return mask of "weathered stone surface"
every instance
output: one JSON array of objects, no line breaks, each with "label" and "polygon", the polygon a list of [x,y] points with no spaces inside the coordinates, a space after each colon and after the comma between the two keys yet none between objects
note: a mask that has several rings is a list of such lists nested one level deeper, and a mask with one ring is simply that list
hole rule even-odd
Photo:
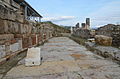
[{"label": "weathered stone surface", "polygon": [[1,10],[0,14],[0,18],[2,18],[3,20],[4,16],[4,8],[1,4],[0,6],[0,12]]},{"label": "weathered stone surface", "polygon": [[99,46],[94,43],[88,42],[87,41],[85,46],[90,50],[97,54],[106,58],[109,58],[111,60],[115,60],[120,61],[120,50],[117,48],[109,46]]},{"label": "weathered stone surface", "polygon": [[15,52],[19,50],[20,46],[19,47],[19,43],[15,43],[10,45],[10,50],[11,52]]},{"label": "weathered stone surface", "polygon": [[1,10],[0,14],[0,18],[3,19],[15,21],[16,15],[15,11],[10,9],[9,7],[6,7],[2,5],[0,5],[0,12]]},{"label": "weathered stone surface", "polygon": [[22,38],[23,41],[22,42],[22,47],[24,48],[28,48],[30,46],[29,42],[30,44],[30,40],[29,37]]},{"label": "weathered stone surface", "polygon": [[37,36],[36,35],[32,35],[31,37],[32,41],[32,45],[36,45],[37,43]]},{"label": "weathered stone surface", "polygon": [[[119,65],[111,61],[106,60],[102,57],[92,53],[93,52],[88,51],[84,46],[80,45],[73,41],[68,38],[64,37],[59,37],[57,38],[53,38],[51,39],[46,43],[42,46],[40,46],[41,50],[41,54],[43,58],[43,63],[39,66],[30,67],[26,67],[23,65],[19,65],[10,70],[7,74],[3,79],[13,79],[11,78],[20,79],[69,79],[67,78],[72,79],[119,79],[120,77],[120,70]],[[78,57],[77,58],[77,59],[74,58]],[[74,57],[73,55],[74,53]]]},{"label": "weathered stone surface", "polygon": [[90,30],[86,29],[76,29],[73,34],[73,35],[78,36],[82,38],[83,38],[87,39],[91,37]]},{"label": "weathered stone surface", "polygon": [[17,15],[16,18],[17,21],[23,23],[24,22],[24,18],[25,18],[23,14],[22,16],[22,12],[17,12],[16,15]]},{"label": "weathered stone surface", "polygon": [[0,45],[0,58],[4,57],[6,54],[5,49],[5,45]]},{"label": "weathered stone surface", "polygon": [[10,0],[2,0],[8,4],[10,4]]},{"label": "weathered stone surface", "polygon": [[100,45],[109,46],[113,45],[112,44],[112,37],[110,37],[102,35],[96,35],[95,38],[95,42]]},{"label": "weathered stone surface", "polygon": [[12,34],[0,34],[0,40],[9,40],[14,39],[14,35]]},{"label": "weathered stone surface", "polygon": [[25,59],[25,66],[36,66],[41,64],[41,59],[40,52],[41,54],[40,48],[35,47],[37,48],[32,47],[34,48],[29,48],[27,54],[26,58]]},{"label": "weathered stone surface", "polygon": [[112,43],[113,46],[120,47],[120,25],[119,25],[110,24],[106,25],[97,29],[96,34],[98,35],[102,35],[109,36],[113,38]]},{"label": "weathered stone surface", "polygon": [[22,50],[23,49],[22,44],[22,40],[23,42],[22,38],[18,40],[19,46],[19,50]]},{"label": "weathered stone surface", "polygon": [[0,19],[0,34],[8,33],[8,29],[7,20],[4,20]]},{"label": "weathered stone surface", "polygon": [[20,5],[14,1],[12,0],[11,1],[11,5],[19,9],[20,7]]},{"label": "weathered stone surface", "polygon": [[20,28],[20,33],[23,34],[31,34],[32,28],[32,26],[28,24],[22,24]]}]

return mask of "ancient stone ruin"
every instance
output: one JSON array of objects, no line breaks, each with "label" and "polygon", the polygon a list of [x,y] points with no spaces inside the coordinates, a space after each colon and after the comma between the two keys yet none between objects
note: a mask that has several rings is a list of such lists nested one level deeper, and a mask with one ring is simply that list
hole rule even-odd
[{"label": "ancient stone ruin", "polygon": [[92,32],[93,32],[90,28],[90,18],[86,18],[86,23],[81,23],[81,28],[80,26],[78,27],[79,24],[77,22],[76,27],[72,27],[72,33],[75,37],[76,36],[87,39],[93,37],[94,36]]},{"label": "ancient stone ruin", "polygon": [[7,60],[8,57],[8,59],[12,56],[14,56],[15,52],[18,51],[26,50],[27,48],[35,46],[44,42],[50,38],[57,35],[62,32],[66,32],[66,30],[65,29],[54,24],[50,22],[41,22],[41,20],[42,16],[27,3],[26,1],[22,0],[0,0],[0,59],[2,58],[6,58],[3,60]]}]

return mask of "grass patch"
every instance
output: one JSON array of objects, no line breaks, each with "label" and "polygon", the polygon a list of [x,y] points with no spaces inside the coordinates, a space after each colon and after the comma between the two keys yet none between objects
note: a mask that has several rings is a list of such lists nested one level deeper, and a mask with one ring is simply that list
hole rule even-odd
[{"label": "grass patch", "polygon": [[69,38],[82,45],[85,45],[85,42],[87,42],[87,39],[85,39],[75,36],[69,36]]}]

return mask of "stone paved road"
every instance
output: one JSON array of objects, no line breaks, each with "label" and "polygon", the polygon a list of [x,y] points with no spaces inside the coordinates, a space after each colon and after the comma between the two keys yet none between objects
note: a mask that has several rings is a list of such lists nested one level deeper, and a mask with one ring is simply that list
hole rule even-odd
[{"label": "stone paved road", "polygon": [[23,63],[23,65],[19,65],[10,70],[4,78],[5,79],[120,79],[120,68],[117,64],[110,61],[106,60],[103,58],[99,56],[94,54],[86,49],[85,47],[80,45],[66,37],[57,37],[49,40],[48,43],[45,43],[44,46],[41,46],[42,50],[43,61],[42,65],[33,67],[25,67]]}]

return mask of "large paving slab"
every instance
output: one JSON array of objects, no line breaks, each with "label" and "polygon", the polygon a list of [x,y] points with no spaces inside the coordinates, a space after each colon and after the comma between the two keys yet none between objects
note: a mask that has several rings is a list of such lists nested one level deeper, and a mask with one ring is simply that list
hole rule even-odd
[{"label": "large paving slab", "polygon": [[38,66],[30,67],[25,67],[25,64],[19,65],[13,68],[8,72],[4,78],[5,79],[120,79],[120,69],[119,65],[111,61],[107,60],[100,56],[96,55],[89,51],[83,46],[78,44],[72,40],[66,37],[58,37],[50,39],[47,43],[46,43],[42,46],[40,46],[41,50],[41,54],[43,57],[42,65]]}]

